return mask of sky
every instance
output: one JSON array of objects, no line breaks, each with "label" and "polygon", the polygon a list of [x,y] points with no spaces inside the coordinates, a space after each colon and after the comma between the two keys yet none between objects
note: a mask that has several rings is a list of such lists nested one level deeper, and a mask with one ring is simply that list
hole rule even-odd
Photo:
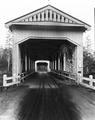
[{"label": "sky", "polygon": [[33,11],[37,9],[47,5],[49,4],[75,17],[91,25],[92,27],[91,26],[91,31],[87,32],[86,33],[84,39],[84,44],[85,42],[85,37],[87,37],[88,35],[91,40],[92,45],[92,49],[94,49],[95,48],[94,37],[94,14],[95,0],[4,0],[0,1],[0,46],[5,46],[7,34],[8,34],[8,29],[5,28],[5,23],[11,20],[16,18]]}]

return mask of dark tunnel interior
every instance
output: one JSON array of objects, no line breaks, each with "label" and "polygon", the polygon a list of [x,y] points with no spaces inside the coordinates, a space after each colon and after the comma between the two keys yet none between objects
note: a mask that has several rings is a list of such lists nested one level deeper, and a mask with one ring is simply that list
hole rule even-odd
[{"label": "dark tunnel interior", "polygon": [[57,40],[43,39],[30,39],[24,42],[19,45],[20,46],[21,56],[23,57],[24,54],[28,54],[26,55],[30,56],[31,59],[35,61],[36,60],[49,60],[53,59],[53,56],[60,51],[60,47],[63,45],[69,46],[70,49],[70,45],[72,50],[72,46],[75,46],[68,41],[66,40]]}]

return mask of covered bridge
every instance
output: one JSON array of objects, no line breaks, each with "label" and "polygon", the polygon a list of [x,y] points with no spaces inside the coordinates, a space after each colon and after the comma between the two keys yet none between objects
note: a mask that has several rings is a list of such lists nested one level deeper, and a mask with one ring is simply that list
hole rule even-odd
[{"label": "covered bridge", "polygon": [[61,71],[70,73],[78,75],[79,74],[83,75],[83,34],[85,31],[90,29],[90,26],[84,22],[54,7],[50,5],[48,5],[44,7],[39,9],[20,17],[5,23],[6,27],[10,30],[13,36],[13,65],[12,72],[17,75],[22,73],[23,72],[27,72],[27,73],[32,71],[35,70],[35,62],[38,60],[46,60],[50,62],[50,66],[49,66],[51,71]]}]

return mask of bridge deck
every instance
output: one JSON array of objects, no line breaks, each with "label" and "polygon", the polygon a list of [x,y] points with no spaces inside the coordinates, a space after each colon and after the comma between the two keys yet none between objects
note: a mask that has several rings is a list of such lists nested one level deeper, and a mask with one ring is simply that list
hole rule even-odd
[{"label": "bridge deck", "polygon": [[0,120],[10,120],[8,119],[15,120],[80,120],[80,116],[83,120],[94,120],[95,116],[95,102],[94,104],[95,98],[95,93],[89,89],[86,89],[82,87],[73,85],[71,86],[68,85],[67,86],[65,78],[64,77],[63,81],[65,80],[63,83],[60,78],[59,80],[55,75],[50,73],[48,74],[39,74],[35,73],[27,79],[23,85],[18,87],[14,87],[5,91],[1,92],[0,97]]}]

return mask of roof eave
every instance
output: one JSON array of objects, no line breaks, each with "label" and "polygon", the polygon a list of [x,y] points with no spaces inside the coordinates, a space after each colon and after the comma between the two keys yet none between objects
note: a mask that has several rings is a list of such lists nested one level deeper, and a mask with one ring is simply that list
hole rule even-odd
[{"label": "roof eave", "polygon": [[86,24],[70,24],[66,23],[68,24],[64,23],[50,22],[30,22],[22,23],[24,22],[20,23],[16,23],[12,22],[14,23],[9,23],[5,24],[5,27],[10,29],[12,25],[13,27],[13,25],[18,26],[16,25],[22,26],[23,24],[23,26],[27,25],[32,26],[53,26],[66,27],[79,27],[84,28],[84,31],[88,30],[87,31],[91,30],[91,26],[89,26]]}]

